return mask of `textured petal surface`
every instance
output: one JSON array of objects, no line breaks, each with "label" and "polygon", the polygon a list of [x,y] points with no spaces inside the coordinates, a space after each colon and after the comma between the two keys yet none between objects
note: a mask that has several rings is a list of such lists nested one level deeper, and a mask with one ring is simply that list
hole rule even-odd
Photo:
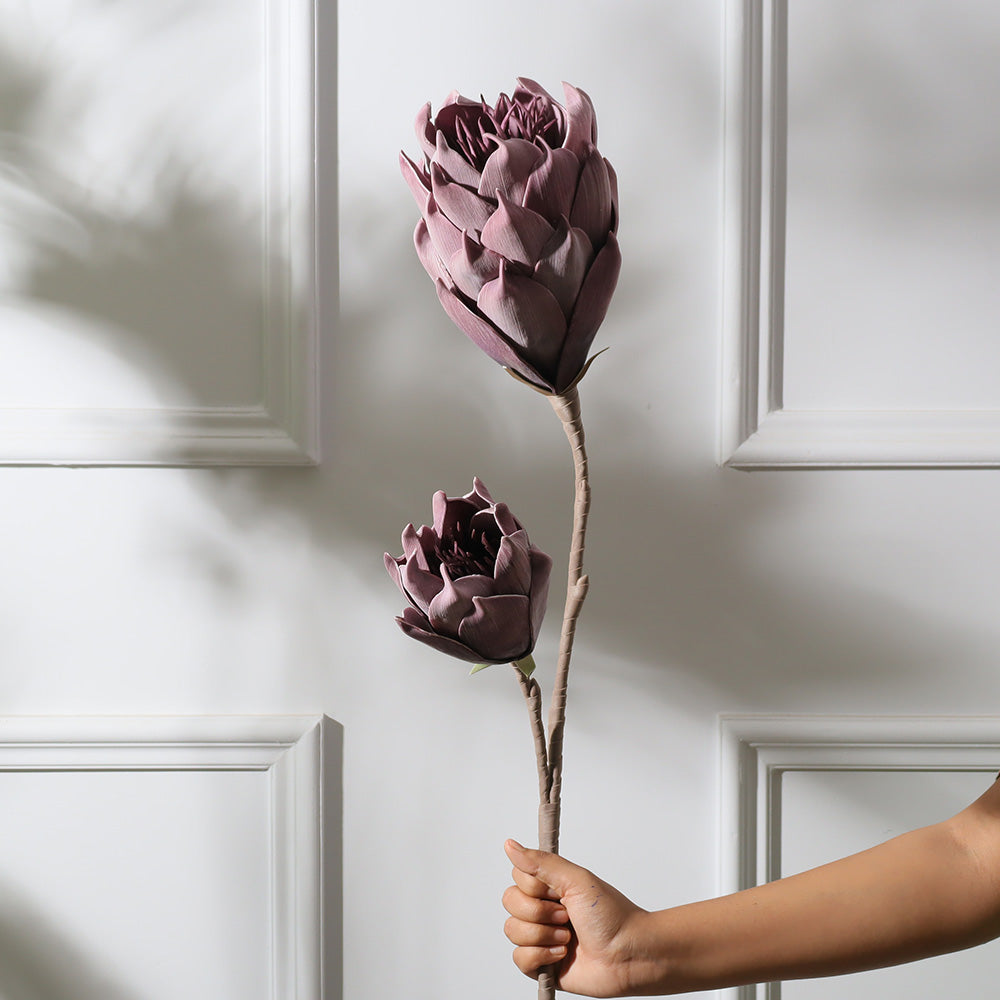
[{"label": "textured petal surface", "polygon": [[452,581],[443,568],[443,588],[430,603],[427,614],[431,626],[434,631],[454,637],[458,637],[460,625],[465,618],[474,611],[473,598],[489,596],[494,592],[494,584],[491,578],[479,575],[462,577]]},{"label": "textured petal surface", "polygon": [[475,231],[478,235],[494,212],[494,204],[468,189],[460,184],[451,182],[436,163],[431,166],[432,194],[437,205],[458,230]]},{"label": "textured petal surface", "polygon": [[534,143],[521,139],[510,139],[500,143],[484,166],[478,190],[481,196],[492,198],[497,190],[501,191],[508,199],[516,204],[521,204],[524,197],[526,186],[533,170],[544,161],[545,155]]},{"label": "textured petal surface", "polygon": [[596,333],[605,316],[616,286],[621,266],[621,257],[617,239],[613,234],[609,234],[607,242],[597,256],[584,282],[567,332],[566,341],[556,378],[557,387],[560,391],[570,385],[582,368]]},{"label": "textured petal surface", "polygon": [[533,647],[537,639],[546,609],[548,589],[552,566],[552,559],[538,548],[531,546],[530,552],[531,574],[530,608],[531,630],[531,642]]},{"label": "textured petal surface", "polygon": [[520,263],[528,267],[534,267],[543,248],[551,238],[554,231],[552,226],[538,213],[514,204],[500,192],[498,207],[482,229],[481,241],[484,246],[508,260]]},{"label": "textured petal surface", "polygon": [[520,658],[531,651],[530,618],[530,603],[527,597],[520,595],[498,595],[490,597],[474,597],[474,612],[463,620],[459,629],[458,639],[464,644],[480,653],[484,661],[507,662]]},{"label": "textured petal surface", "polygon": [[589,239],[583,231],[569,226],[563,217],[550,242],[543,250],[534,272],[535,279],[551,291],[567,319],[572,315],[576,300],[593,257],[593,249]]},{"label": "textured petal surface", "polygon": [[563,86],[566,99],[566,111],[568,119],[567,134],[563,146],[572,151],[582,158],[587,145],[597,145],[597,129],[596,116],[591,99],[585,92],[564,82]]},{"label": "textured petal surface", "polygon": [[531,278],[507,273],[503,267],[499,278],[484,285],[477,301],[478,309],[518,346],[535,369],[544,375],[548,382],[554,377],[567,329],[566,319],[558,303],[550,291]]},{"label": "textured petal surface", "polygon": [[499,593],[514,593],[529,596],[531,589],[531,566],[528,550],[527,534],[522,530],[501,540],[494,571],[495,591]]},{"label": "textured petal surface", "polygon": [[430,197],[424,217],[433,246],[442,262],[449,260],[462,245],[462,234],[439,209],[433,197]]},{"label": "textured petal surface", "polygon": [[400,152],[399,162],[402,175],[411,191],[419,209],[422,213],[426,210],[428,199],[431,192],[430,176],[410,160],[405,153]]},{"label": "textured petal surface", "polygon": [[429,161],[435,152],[435,130],[431,118],[431,105],[428,101],[419,111],[414,126],[417,138],[426,157]]},{"label": "textured petal surface", "polygon": [[465,234],[463,234],[462,247],[447,263],[447,272],[457,288],[471,299],[475,300],[484,284],[498,276],[502,259]]},{"label": "textured petal surface", "polygon": [[417,563],[412,561],[407,563],[400,568],[400,574],[403,592],[417,609],[426,614],[432,601],[436,598],[444,586],[440,576],[435,572],[430,572],[420,568]]},{"label": "textured petal surface", "polygon": [[576,195],[570,217],[570,223],[586,232],[595,248],[601,247],[612,228],[613,221],[611,184],[605,160],[595,148],[591,147],[589,154],[583,161]]},{"label": "textured petal surface", "polygon": [[451,148],[446,139],[444,133],[439,131],[436,135],[436,145],[432,162],[444,170],[449,179],[473,190],[477,190],[480,182],[480,174],[460,153]]},{"label": "textured petal surface", "polygon": [[439,300],[449,317],[480,349],[499,364],[514,371],[529,382],[551,391],[553,384],[519,353],[513,344],[484,318],[470,309],[442,283],[438,281],[437,288]]},{"label": "textured petal surface", "polygon": [[421,218],[416,227],[414,233],[414,244],[420,261],[428,275],[435,281],[441,280],[447,285],[451,285],[453,280],[434,247],[425,221]]},{"label": "textured petal surface", "polygon": [[568,217],[572,209],[581,165],[575,154],[569,150],[560,148],[553,150],[546,147],[544,158],[528,179],[522,202],[524,207],[536,212],[554,225],[564,216]]},{"label": "textured petal surface", "polygon": [[[396,618],[396,622],[405,634],[437,650],[467,662],[475,663],[482,662],[482,658],[478,653],[456,640],[435,634],[431,629],[425,616],[411,608],[406,608],[401,616]],[[495,662],[505,662],[501,660]]]}]

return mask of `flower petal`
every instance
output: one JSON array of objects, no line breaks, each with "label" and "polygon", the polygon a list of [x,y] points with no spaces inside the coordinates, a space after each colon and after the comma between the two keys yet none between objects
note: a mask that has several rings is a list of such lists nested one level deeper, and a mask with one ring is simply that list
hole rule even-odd
[{"label": "flower petal", "polygon": [[586,357],[598,329],[605,316],[618,280],[621,264],[621,257],[617,239],[613,234],[609,234],[607,242],[598,254],[583,283],[568,329],[556,378],[557,391],[561,391],[570,385],[579,373],[586,361]]},{"label": "flower petal", "polygon": [[522,204],[526,186],[533,170],[545,159],[544,153],[532,142],[517,138],[512,138],[499,143],[496,150],[492,153],[484,166],[478,189],[479,194],[488,198],[493,196],[497,190],[502,191],[507,198],[516,204]]},{"label": "flower petal", "polygon": [[563,216],[552,238],[543,250],[534,272],[534,278],[551,291],[567,318],[571,317],[576,300],[593,257],[593,250],[590,240],[582,230],[571,227]]},{"label": "flower petal", "polygon": [[597,145],[597,129],[596,116],[591,99],[585,92],[564,82],[563,87],[566,99],[567,132],[563,147],[576,153],[581,159],[587,145]]},{"label": "flower petal", "polygon": [[431,182],[433,197],[438,206],[459,231],[466,230],[480,232],[494,213],[494,204],[460,184],[451,182],[438,164],[431,163]]},{"label": "flower petal", "polygon": [[477,190],[480,182],[480,173],[466,159],[462,154],[456,151],[449,145],[443,132],[438,131],[436,135],[436,146],[431,163],[438,165],[452,181],[467,187],[473,190]]},{"label": "flower petal", "polygon": [[522,527],[508,507],[505,503],[501,502],[494,505],[492,515],[501,532],[506,536],[512,535],[519,531],[523,530]]},{"label": "flower petal", "polygon": [[443,582],[438,573],[425,571],[416,562],[408,562],[399,569],[403,593],[414,607],[423,613],[427,613],[431,603],[443,588]]},{"label": "flower petal", "polygon": [[415,123],[415,132],[422,149],[429,162],[435,151],[435,128],[431,120],[431,105],[429,101],[419,110]]},{"label": "flower petal", "polygon": [[609,161],[605,158],[605,165],[608,173],[611,190],[612,212],[612,220],[611,231],[616,234],[618,230],[619,214],[618,205],[619,201],[618,184],[617,174]]},{"label": "flower petal", "polygon": [[494,571],[495,591],[499,593],[514,593],[528,596],[531,589],[531,569],[526,532],[522,530],[513,534],[504,536],[501,540],[496,559]]},{"label": "flower petal", "polygon": [[484,246],[508,260],[517,262],[533,268],[542,249],[552,237],[553,227],[538,213],[511,202],[499,189],[497,195],[499,205],[482,229],[481,241]]},{"label": "flower petal", "polygon": [[426,617],[411,608],[406,608],[400,617],[396,617],[396,622],[405,634],[437,650],[467,662],[476,663],[482,662],[482,657],[475,651],[455,640],[447,637],[438,635],[432,631]]},{"label": "flower petal", "polygon": [[611,184],[605,160],[594,147],[590,147],[589,154],[584,158],[570,219],[572,225],[585,231],[596,249],[602,247],[608,234],[613,229],[613,218]]},{"label": "flower petal", "polygon": [[421,218],[416,227],[414,233],[414,244],[420,261],[428,275],[435,281],[441,280],[447,285],[451,285],[453,280],[444,264],[441,260],[433,244],[425,221]]},{"label": "flower petal", "polygon": [[530,615],[531,623],[531,642],[533,647],[537,639],[546,609],[548,589],[552,566],[552,559],[538,548],[531,546],[529,553],[531,569]]},{"label": "flower petal", "polygon": [[530,603],[528,598],[522,595],[506,594],[473,598],[474,612],[462,620],[457,638],[464,644],[478,652],[484,661],[507,662],[519,659],[531,651],[530,620]]},{"label": "flower petal", "polygon": [[441,261],[448,261],[461,246],[462,234],[439,208],[433,196],[428,201],[427,207],[424,213],[424,217],[432,243]]},{"label": "flower petal", "polygon": [[461,624],[466,617],[474,612],[473,598],[489,596],[495,591],[493,579],[482,575],[472,575],[458,578],[452,581],[445,567],[442,567],[443,588],[430,603],[427,614],[432,629],[436,632],[458,638]]},{"label": "flower petal", "polygon": [[441,281],[436,286],[440,302],[451,320],[485,353],[497,363],[515,372],[527,381],[549,391],[553,388],[550,382],[535,369],[533,365],[520,355],[507,338],[484,318],[471,310]]},{"label": "flower petal", "polygon": [[474,503],[482,509],[495,505],[493,499],[485,485],[479,477],[474,477],[473,482],[473,489],[463,498]]},{"label": "flower petal", "polygon": [[573,205],[580,169],[579,161],[574,153],[564,148],[552,149],[546,147],[544,159],[531,175],[525,188],[522,206],[538,213],[555,225],[562,216],[569,216]]},{"label": "flower petal", "polygon": [[477,300],[477,308],[523,351],[523,355],[537,371],[548,377],[554,374],[562,350],[567,328],[566,319],[559,304],[547,288],[528,277],[509,273],[504,265],[497,279],[484,285]]},{"label": "flower petal", "polygon": [[401,150],[399,160],[402,175],[411,191],[421,213],[425,212],[431,191],[431,180],[428,174],[414,163]]},{"label": "flower petal", "polygon": [[461,248],[448,260],[447,271],[450,278],[462,293],[475,300],[484,284],[498,276],[502,259],[463,232]]}]

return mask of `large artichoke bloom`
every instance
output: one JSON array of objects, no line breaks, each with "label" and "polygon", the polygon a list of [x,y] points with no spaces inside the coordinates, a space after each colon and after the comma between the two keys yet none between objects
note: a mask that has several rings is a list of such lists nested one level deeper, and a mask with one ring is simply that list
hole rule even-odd
[{"label": "large artichoke bloom", "polygon": [[534,81],[521,78],[511,97],[501,94],[495,106],[452,93],[434,119],[428,103],[417,117],[416,132],[424,153],[420,165],[401,153],[401,169],[422,213],[414,237],[419,259],[435,283],[441,303],[452,320],[495,361],[545,393],[561,394],[575,384],[586,370],[588,354],[616,286],[621,261],[617,239],[618,201],[615,172],[597,149],[596,118],[591,100],[583,91],[564,83],[565,107]]},{"label": "large artichoke bloom", "polygon": [[476,664],[515,662],[527,658],[533,650],[545,610],[552,559],[529,542],[526,532],[504,503],[495,503],[478,477],[470,494],[452,499],[440,491],[433,496],[433,525],[415,529],[411,523],[402,533],[403,556],[384,555],[386,569],[410,604],[396,620],[406,634],[442,652]]}]

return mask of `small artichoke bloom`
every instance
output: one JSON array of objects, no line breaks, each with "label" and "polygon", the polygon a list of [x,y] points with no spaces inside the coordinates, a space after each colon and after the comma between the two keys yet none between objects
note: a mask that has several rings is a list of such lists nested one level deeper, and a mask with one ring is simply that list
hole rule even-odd
[{"label": "small artichoke bloom", "polygon": [[593,104],[583,91],[564,83],[565,108],[534,81],[521,78],[511,97],[501,94],[495,106],[452,93],[434,119],[428,103],[419,114],[415,129],[424,154],[420,165],[401,153],[400,166],[422,214],[414,235],[417,252],[449,317],[490,357],[543,392],[560,395],[577,382],[587,368],[588,354],[616,286],[621,262],[617,239],[618,199],[615,172],[596,148],[597,130]]},{"label": "small artichoke bloom", "polygon": [[545,611],[551,558],[529,543],[528,535],[504,503],[495,503],[478,477],[470,494],[452,499],[440,491],[433,496],[433,525],[415,529],[410,523],[402,533],[403,556],[395,558],[385,553],[386,570],[411,604],[396,621],[406,634],[442,652],[476,664],[516,662],[531,655]]}]

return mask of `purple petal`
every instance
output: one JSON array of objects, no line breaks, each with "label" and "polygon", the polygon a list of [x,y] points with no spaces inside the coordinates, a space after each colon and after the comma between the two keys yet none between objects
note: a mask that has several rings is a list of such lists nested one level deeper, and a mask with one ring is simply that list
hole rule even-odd
[{"label": "purple petal", "polygon": [[535,170],[528,180],[522,202],[523,206],[536,212],[555,225],[562,215],[568,217],[571,211],[580,171],[579,161],[572,151],[562,148],[553,150],[546,147],[544,160]]},{"label": "purple petal", "polygon": [[410,189],[421,213],[425,212],[431,191],[431,183],[430,176],[410,160],[405,153],[400,152],[399,162],[402,175]]},{"label": "purple petal", "polygon": [[556,379],[557,390],[561,391],[571,384],[582,368],[598,328],[603,320],[617,283],[621,264],[621,257],[617,239],[613,234],[609,234],[607,242],[597,256],[584,282],[568,329]]},{"label": "purple petal", "polygon": [[494,505],[493,499],[485,485],[479,477],[474,477],[473,482],[473,488],[471,492],[465,495],[465,499],[469,500],[478,505],[481,509],[485,509]]},{"label": "purple petal", "polygon": [[591,99],[585,92],[564,82],[563,87],[566,98],[567,132],[563,147],[575,153],[582,159],[587,145],[597,145],[597,129],[596,116]]},{"label": "purple petal", "polygon": [[437,650],[467,662],[476,663],[482,662],[482,657],[475,651],[453,639],[435,634],[431,629],[426,617],[411,608],[406,608],[400,617],[396,617],[396,622],[405,634]]},{"label": "purple petal", "polygon": [[494,213],[494,205],[461,185],[450,181],[445,172],[434,162],[431,166],[431,178],[433,198],[441,210],[459,231],[466,230],[480,232]]},{"label": "purple petal", "polygon": [[538,213],[513,203],[498,190],[497,194],[499,205],[482,229],[481,241],[484,246],[508,260],[533,267],[542,249],[552,237],[553,227]]},{"label": "purple petal", "polygon": [[508,507],[505,503],[500,502],[495,504],[492,515],[502,533],[506,536],[512,535],[519,531],[523,530],[522,527]]},{"label": "purple petal", "polygon": [[462,243],[462,231],[456,228],[438,207],[433,196],[428,200],[427,208],[424,213],[424,217],[432,243],[441,261],[448,261],[460,247]]},{"label": "purple petal", "polygon": [[537,639],[546,609],[548,588],[552,565],[552,559],[546,554],[532,545],[529,553],[531,568],[531,591],[530,596],[531,642],[533,647]]},{"label": "purple petal", "polygon": [[408,562],[399,569],[403,593],[415,608],[426,614],[434,598],[439,594],[443,587],[442,579],[437,573],[425,571],[416,562]]},{"label": "purple petal", "polygon": [[611,190],[612,210],[612,220],[611,231],[616,234],[618,230],[619,215],[618,206],[619,201],[618,188],[618,180],[617,175],[613,167],[609,161],[605,159],[605,165],[608,173]]},{"label": "purple petal", "polygon": [[415,132],[422,149],[429,162],[435,151],[435,129],[431,119],[431,105],[429,101],[419,110],[415,123]]},{"label": "purple petal", "polygon": [[534,270],[534,278],[550,290],[567,318],[571,317],[576,300],[593,257],[593,249],[590,241],[582,230],[571,227],[563,216],[552,238],[545,248]]},{"label": "purple petal", "polygon": [[451,148],[443,132],[438,131],[436,137],[436,146],[431,163],[438,165],[452,181],[474,190],[478,190],[480,179],[480,174],[460,153]]},{"label": "purple petal", "polygon": [[441,280],[447,285],[451,285],[453,280],[446,267],[439,257],[431,239],[425,221],[421,218],[416,227],[414,233],[414,244],[420,261],[428,275],[435,281]]},{"label": "purple petal", "polygon": [[514,371],[526,380],[548,390],[552,389],[551,383],[545,378],[524,358],[514,348],[507,338],[482,317],[472,311],[454,294],[441,281],[436,286],[440,302],[450,318],[482,351],[499,364]]},{"label": "purple petal", "polygon": [[512,341],[524,350],[524,354],[538,371],[548,373],[554,372],[562,350],[567,328],[566,319],[559,304],[548,289],[528,277],[509,273],[503,266],[497,279],[484,285],[477,300],[478,309]]},{"label": "purple petal", "polygon": [[442,567],[443,588],[430,603],[427,614],[429,621],[434,631],[454,637],[458,637],[461,624],[466,617],[474,612],[473,598],[490,596],[494,591],[496,586],[491,578],[481,575],[473,575],[462,577],[452,581],[446,569]]},{"label": "purple petal", "polygon": [[384,553],[384,564],[388,574],[400,590],[405,594],[405,590],[400,575],[400,566],[406,563],[404,559],[392,556],[388,553]]},{"label": "purple petal", "polygon": [[530,97],[542,97],[546,99],[555,106],[558,107],[558,103],[552,95],[543,87],[535,81],[526,77],[518,77],[517,82],[518,86],[515,90],[513,95],[515,99],[519,97],[522,91]]},{"label": "purple petal", "polygon": [[530,622],[530,603],[527,597],[520,595],[497,595],[489,597],[473,597],[474,612],[463,620],[459,628],[458,638],[466,645],[480,653],[484,661],[508,662],[526,655],[531,649]]},{"label": "purple petal", "polygon": [[529,595],[531,587],[531,569],[526,532],[522,530],[513,534],[504,536],[501,540],[497,555],[494,571],[495,591],[501,593],[511,593]]},{"label": "purple petal", "polygon": [[475,300],[484,284],[498,276],[502,259],[468,236],[467,232],[463,233],[462,245],[459,251],[450,258],[447,265],[447,271],[450,278],[462,293]]},{"label": "purple petal", "polygon": [[401,539],[404,552],[403,557],[406,562],[416,562],[424,569],[428,569],[429,567],[419,534],[411,523],[404,528]]},{"label": "purple petal", "polygon": [[516,204],[521,204],[524,197],[525,189],[532,172],[544,160],[544,154],[535,144],[523,139],[513,138],[501,142],[486,162],[478,188],[479,194],[488,198],[493,196],[497,190],[501,190],[508,199]]},{"label": "purple petal", "polygon": [[572,225],[585,231],[595,247],[601,247],[612,228],[613,219],[611,185],[606,163],[604,159],[592,146],[589,154],[584,160],[571,213],[569,218]]}]

